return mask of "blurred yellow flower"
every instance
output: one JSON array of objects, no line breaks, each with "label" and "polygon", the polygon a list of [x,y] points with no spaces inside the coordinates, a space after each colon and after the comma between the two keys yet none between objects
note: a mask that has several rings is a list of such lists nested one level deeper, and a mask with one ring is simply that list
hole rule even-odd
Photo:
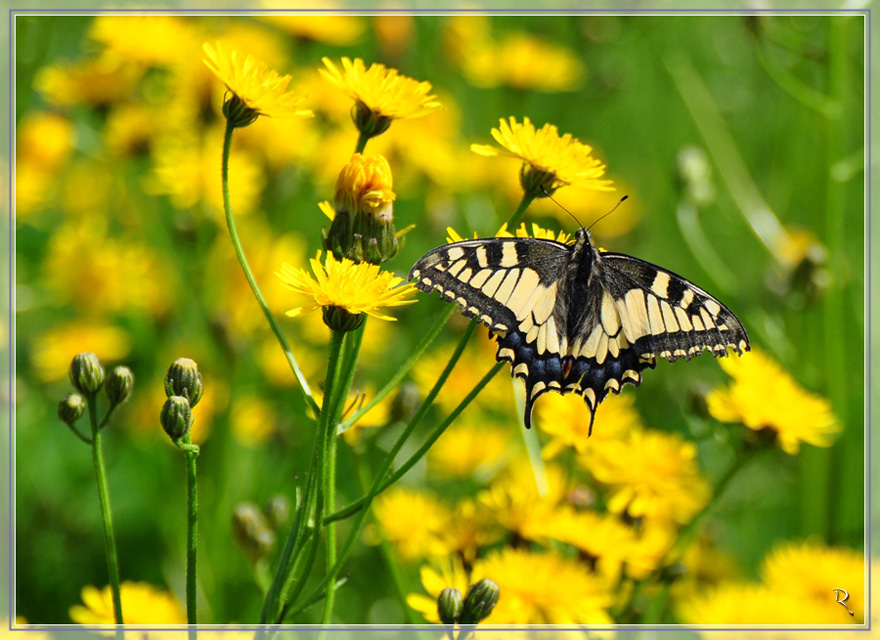
[{"label": "blurred yellow flower", "polygon": [[92,38],[121,58],[147,65],[168,65],[176,62],[184,56],[190,56],[192,50],[197,44],[196,36],[191,22],[176,16],[166,15],[101,15],[94,18],[89,34]]},{"label": "blurred yellow flower", "polygon": [[797,267],[807,258],[817,264],[824,263],[827,258],[827,251],[813,232],[805,229],[795,228],[787,228],[777,237],[775,252],[780,261],[791,270]]},{"label": "blurred yellow flower", "polygon": [[670,558],[669,554],[678,536],[678,528],[666,519],[643,519],[635,531],[635,537],[629,545],[625,562],[625,572],[628,577],[637,580],[644,580],[662,566],[668,566],[679,558]]},{"label": "blurred yellow flower", "polygon": [[252,448],[260,445],[273,433],[277,422],[277,418],[270,404],[258,395],[247,393],[238,396],[233,400],[230,413],[230,423],[233,435],[238,442],[246,447]]},{"label": "blurred yellow flower", "polygon": [[608,510],[614,513],[625,513],[634,518],[647,517],[673,521],[682,524],[688,523],[706,504],[710,496],[710,489],[705,478],[699,471],[696,460],[697,446],[676,434],[669,434],[653,430],[633,429],[622,438],[605,440],[588,449],[579,458],[580,463],[600,482],[606,485],[609,491]]},{"label": "blurred yellow flower", "polygon": [[[866,567],[864,554],[853,549],[827,546],[816,541],[788,542],[775,547],[765,558],[760,571],[763,582],[772,592],[789,595],[799,600],[805,608],[829,609],[838,623],[863,622],[866,609],[866,595],[865,591]],[[856,614],[850,617],[843,608],[834,602],[833,588],[845,588],[849,596],[845,604]]]},{"label": "blurred yellow flower", "polygon": [[44,170],[54,171],[69,158],[73,150],[74,126],[70,119],[61,114],[43,111],[31,111],[22,116],[16,127],[16,162],[18,166],[26,162]]},{"label": "blurred yellow flower", "polygon": [[57,228],[50,241],[44,264],[44,285],[53,295],[57,304],[71,304],[95,314],[105,311],[121,311],[127,309],[137,309],[158,317],[167,310],[173,295],[172,286],[163,266],[147,247],[123,238],[107,237],[105,223],[96,219],[88,223],[71,222]]},{"label": "blurred yellow flower", "polygon": [[34,86],[43,96],[48,103],[55,106],[64,107],[86,104],[94,106],[106,106],[126,98],[130,95],[141,78],[143,70],[114,56],[103,56],[76,64],[59,63],[39,69],[34,79]]},{"label": "blurred yellow flower", "polygon": [[477,503],[504,529],[523,537],[532,525],[549,517],[558,507],[566,495],[568,471],[557,465],[547,465],[540,480],[535,475],[535,471],[528,460],[518,458],[494,478],[488,487],[477,494]]},{"label": "blurred yellow flower", "polygon": [[267,65],[250,55],[244,56],[236,51],[225,52],[223,45],[219,41],[213,46],[207,42],[203,44],[204,57],[203,62],[255,116],[263,115],[273,117],[291,117],[296,116],[309,117],[313,115],[311,110],[301,108],[302,98],[287,90],[292,76],[279,76],[277,72],[269,69]]},{"label": "blurred yellow flower", "polygon": [[279,14],[260,16],[261,19],[296,37],[334,45],[348,45],[357,42],[364,32],[366,27],[363,17],[342,14],[328,15]]},{"label": "blurred yellow flower", "polygon": [[31,361],[40,380],[47,382],[66,378],[73,357],[82,352],[95,353],[104,364],[116,363],[123,359],[131,350],[131,338],[124,330],[118,327],[93,321],[86,323],[70,323],[55,327],[40,335],[32,337],[32,345],[33,353]]},{"label": "blurred yellow flower", "polygon": [[751,352],[740,357],[719,359],[719,364],[735,380],[729,386],[716,388],[707,397],[709,413],[721,422],[740,423],[753,430],[769,429],[775,432],[780,446],[785,452],[792,455],[797,454],[802,442],[821,447],[830,447],[835,435],[843,429],[826,399],[805,390],[777,363],[761,351],[753,348]]},{"label": "blurred yellow flower", "polygon": [[322,59],[326,69],[320,69],[321,75],[344,92],[349,98],[362,105],[377,116],[392,119],[415,118],[423,117],[442,109],[442,106],[430,92],[432,88],[430,83],[417,81],[402,75],[395,69],[391,69],[382,64],[374,63],[367,69],[362,59],[357,58],[353,61],[346,57],[342,57],[342,71],[328,57]]},{"label": "blurred yellow flower", "polygon": [[447,526],[442,529],[439,536],[443,546],[452,557],[462,558],[470,564],[475,560],[480,549],[496,542],[502,537],[503,531],[487,512],[474,500],[467,498],[458,502]]},{"label": "blurred yellow flower", "polygon": [[[201,203],[208,203],[205,208],[216,221],[222,221],[223,203],[221,173],[217,167],[222,148],[222,136],[206,136],[204,141],[195,140],[189,135],[164,137],[155,144],[153,173],[145,178],[145,189],[152,194],[167,194],[175,208],[184,210],[194,208]],[[229,162],[229,186],[231,205],[237,215],[247,215],[257,208],[266,183],[266,178],[262,168],[252,151],[235,148],[231,152]]]},{"label": "blurred yellow flower", "polygon": [[523,532],[527,539],[534,540],[548,546],[549,541],[553,540],[572,545],[587,556],[587,561],[612,584],[620,578],[624,564],[630,557],[631,547],[635,544],[636,536],[635,531],[615,516],[591,511],[579,511],[567,505],[563,505],[543,518],[534,520],[528,523]]},{"label": "blurred yellow flower", "polygon": [[113,154],[135,154],[143,152],[149,149],[155,136],[159,130],[159,122],[155,108],[141,103],[135,104],[121,104],[115,107],[108,113],[104,131],[104,139],[108,150]]},{"label": "blurred yellow flower", "polygon": [[610,395],[597,410],[594,433],[590,435],[591,418],[590,413],[585,407],[582,398],[576,395],[547,394],[537,406],[535,423],[540,430],[550,436],[550,441],[542,448],[542,456],[546,459],[551,459],[568,449],[573,448],[579,453],[584,453],[589,449],[600,446],[604,441],[622,438],[630,431],[641,428],[641,420],[634,406],[634,394],[625,392],[620,395]]},{"label": "blurred yellow flower", "polygon": [[323,266],[320,261],[321,251],[310,261],[315,279],[305,270],[284,263],[276,275],[292,290],[311,299],[305,306],[289,310],[286,315],[293,317],[325,307],[340,307],[352,314],[364,313],[382,320],[395,321],[396,319],[379,311],[379,307],[400,306],[417,302],[405,299],[416,291],[412,283],[401,284],[404,280],[390,272],[380,270],[379,266],[366,263],[357,264],[345,258],[338,260],[328,251]]},{"label": "blurred yellow flower", "polygon": [[[678,620],[686,624],[711,624],[726,625],[749,624],[778,624],[797,625],[819,621],[815,619],[817,611],[807,612],[802,602],[785,594],[779,594],[763,585],[727,583],[720,586],[696,593],[678,602],[676,608]],[[829,604],[828,613],[832,613],[833,609]],[[830,602],[834,604],[833,596]]]},{"label": "blurred yellow flower", "polygon": [[538,551],[505,547],[475,562],[472,573],[472,582],[487,578],[497,583],[501,595],[495,608],[483,624],[608,624],[613,623],[607,609],[613,604],[612,591],[605,579],[590,572],[584,564],[564,557],[552,551]]},{"label": "blurred yellow flower", "polygon": [[[186,624],[186,617],[180,605],[174,596],[167,592],[158,589],[147,583],[124,581],[120,587],[124,624]],[[86,586],[81,590],[82,605],[75,605],[70,608],[69,614],[74,623],[90,625],[115,624],[111,590],[109,586],[101,590],[92,586]]]},{"label": "blurred yellow flower", "polygon": [[409,606],[423,615],[426,621],[432,623],[439,623],[437,600],[444,588],[457,589],[464,597],[470,583],[468,574],[460,557],[454,555],[434,560],[420,569],[420,577],[422,585],[428,595],[414,593],[407,595],[406,601]]},{"label": "blurred yellow flower", "polygon": [[495,472],[505,461],[513,444],[510,430],[496,426],[487,425],[485,420],[469,413],[464,421],[459,420],[452,424],[432,446],[427,455],[428,468],[431,475],[440,478],[463,478],[472,476],[485,477]]},{"label": "blurred yellow flower", "polygon": [[401,487],[392,487],[376,498],[373,505],[373,513],[379,529],[364,530],[367,543],[378,544],[382,539],[391,542],[404,561],[411,561],[422,558],[447,554],[447,548],[440,539],[441,533],[450,523],[451,514],[446,506],[430,493]]},{"label": "blurred yellow flower", "polygon": [[520,180],[526,189],[526,181],[544,187],[550,192],[562,186],[569,185],[592,189],[610,189],[610,181],[599,179],[605,174],[605,165],[592,155],[592,147],[582,143],[570,134],[559,135],[556,125],[545,124],[541,129],[536,129],[527,116],[522,124],[517,123],[515,117],[510,117],[509,122],[501,119],[499,128],[491,130],[492,136],[506,151],[487,145],[472,144],[471,148],[475,153],[486,156],[503,155],[520,159],[524,162]]}]

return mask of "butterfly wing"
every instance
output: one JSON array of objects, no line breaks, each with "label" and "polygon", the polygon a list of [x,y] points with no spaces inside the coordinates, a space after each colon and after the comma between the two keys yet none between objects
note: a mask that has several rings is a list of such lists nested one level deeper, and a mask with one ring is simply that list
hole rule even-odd
[{"label": "butterfly wing", "polygon": [[555,289],[570,249],[567,245],[551,241],[526,238],[489,238],[458,242],[440,247],[428,253],[415,264],[408,277],[416,280],[416,287],[428,293],[436,289],[444,297],[459,304],[464,315],[478,319],[494,332],[505,332],[511,330],[539,304],[552,307],[556,300]]}]

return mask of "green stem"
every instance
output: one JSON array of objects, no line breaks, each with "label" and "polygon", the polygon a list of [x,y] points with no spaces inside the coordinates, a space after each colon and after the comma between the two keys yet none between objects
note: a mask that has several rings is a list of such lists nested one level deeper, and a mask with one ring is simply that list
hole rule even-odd
[{"label": "green stem", "polygon": [[93,441],[87,436],[80,431],[74,424],[65,422],[65,424],[78,439],[91,446]]},{"label": "green stem", "polygon": [[[338,394],[339,400],[327,429],[328,449],[328,457],[326,463],[326,496],[324,512],[319,513],[322,518],[325,512],[335,511],[336,463],[338,437],[337,429],[354,375],[366,325],[366,318],[359,328],[346,334],[344,344],[341,375],[342,379]],[[331,573],[336,561],[337,533],[335,523],[330,523],[326,528],[326,566],[329,581],[335,581],[336,575]],[[326,597],[321,622],[328,625],[331,621],[336,589],[329,589]]]},{"label": "green stem", "polygon": [[[368,493],[359,503],[354,503],[348,507],[352,512],[359,511],[337,561],[332,570],[328,574],[302,602],[311,603],[328,587],[329,575],[335,575],[347,559],[362,528],[372,501],[377,495],[400,478],[426,453],[430,446],[484,388],[506,363],[498,362],[491,369],[443,422],[434,429],[425,445],[384,482],[383,479],[389,471],[393,462],[393,457],[387,455]],[[295,616],[303,611],[304,604],[291,612]],[[325,517],[324,524],[329,520]],[[286,617],[286,610],[282,615]]]},{"label": "green stem", "polygon": [[195,640],[196,636],[197,612],[196,592],[197,576],[198,507],[197,484],[197,467],[196,463],[199,452],[198,446],[191,444],[189,433],[184,438],[184,451],[186,459],[187,479],[187,557],[186,590],[187,620],[190,640]]},{"label": "green stem", "polygon": [[93,464],[96,476],[97,486],[103,524],[103,534],[113,601],[114,615],[117,624],[116,637],[120,640],[124,637],[122,608],[118,559],[112,521],[109,496],[101,440],[101,433],[97,419],[96,396],[92,394],[87,397],[88,408],[91,430]]},{"label": "green stem", "polygon": [[309,386],[296,361],[285,337],[269,308],[257,284],[244,254],[237,232],[234,221],[229,192],[228,167],[232,136],[235,127],[227,120],[222,157],[222,181],[223,199],[227,225],[234,250],[246,278],[257,301],[282,348],[290,366],[299,384],[305,400],[317,415],[320,411],[313,397]]},{"label": "green stem", "polygon": [[353,413],[354,414],[340,424],[340,431],[344,431],[351,427],[359,419],[385,398],[391,391],[395,389],[412,367],[434,340],[457,307],[453,305],[447,305],[419,344],[388,382],[376,394],[367,404]]},{"label": "green stem", "polygon": [[358,142],[357,143],[355,153],[363,153],[365,149],[367,143],[371,136],[367,135],[362,131],[359,134]]},{"label": "green stem", "polygon": [[522,217],[532,201],[536,197],[525,192],[516,210],[507,221],[507,228],[509,232],[513,233],[517,224]]}]

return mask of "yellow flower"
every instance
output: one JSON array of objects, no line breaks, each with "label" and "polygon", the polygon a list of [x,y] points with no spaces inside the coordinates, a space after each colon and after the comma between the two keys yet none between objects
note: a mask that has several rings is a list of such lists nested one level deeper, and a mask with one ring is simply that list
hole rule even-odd
[{"label": "yellow flower", "polygon": [[246,447],[253,448],[265,441],[275,430],[277,419],[270,405],[257,395],[249,394],[244,394],[235,398],[231,408],[230,421],[232,432],[238,442]]},{"label": "yellow flower", "polygon": [[142,16],[138,15],[107,15],[96,17],[92,24],[89,35],[120,57],[147,65],[170,65],[189,55],[191,50],[196,44],[191,23],[175,16],[161,15]]},{"label": "yellow flower", "polygon": [[[571,235],[564,231],[554,232],[553,231],[542,227],[536,223],[531,224],[531,234],[523,221],[513,234],[508,229],[507,223],[504,223],[496,233],[494,237],[499,237],[510,238],[514,237],[521,238],[535,238],[551,240],[565,244],[573,243],[573,239]],[[447,243],[458,242],[467,239],[462,236],[452,227],[447,227]],[[474,232],[473,239],[478,238],[477,232]]]},{"label": "yellow flower", "polygon": [[365,263],[356,264],[347,258],[337,261],[329,251],[322,266],[319,251],[316,258],[310,261],[316,280],[306,270],[293,267],[285,262],[276,274],[289,288],[311,299],[312,303],[288,311],[287,315],[293,317],[325,307],[339,307],[351,314],[366,314],[383,320],[394,321],[396,319],[380,312],[379,307],[399,306],[417,302],[404,299],[415,292],[415,287],[412,283],[402,284],[403,279],[387,271],[383,271],[376,265]]},{"label": "yellow flower", "polygon": [[[679,620],[686,624],[714,624],[725,625],[748,624],[778,624],[797,625],[809,622],[804,617],[804,608],[798,600],[784,594],[778,594],[763,585],[730,583],[705,591],[699,592],[690,597],[678,602],[676,609]],[[829,601],[834,604],[833,596]],[[833,611],[829,604],[828,610]]]},{"label": "yellow flower", "polygon": [[604,579],[591,573],[585,565],[550,551],[536,551],[506,547],[473,564],[472,582],[485,578],[493,580],[500,589],[500,598],[492,613],[482,623],[488,626],[495,624],[610,624],[612,620],[607,610],[613,604],[611,591]]},{"label": "yellow flower", "polygon": [[[125,331],[117,327],[96,322],[65,324],[31,338],[33,353],[31,361],[40,380],[47,382],[63,379],[67,376],[71,361],[76,354],[85,351],[95,353],[105,364],[119,361],[129,353],[131,348],[131,339]],[[19,324],[19,333],[24,329]]]},{"label": "yellow flower", "polygon": [[836,604],[830,609],[837,623],[862,622],[866,610],[865,577],[866,566],[863,554],[852,549],[826,546],[814,541],[785,543],[771,551],[764,559],[761,570],[762,582],[774,593],[789,595],[799,600],[807,608],[824,609],[834,602],[832,588],[844,588],[850,595],[845,604],[856,614],[850,617],[841,606]]},{"label": "yellow flower", "polygon": [[129,96],[141,78],[143,70],[133,65],[124,63],[120,58],[113,56],[101,56],[101,57],[83,62],[77,65],[67,64],[50,65],[39,70],[34,79],[34,86],[44,97],[48,103],[57,106],[72,106],[82,104],[105,106],[121,100]]},{"label": "yellow flower", "polygon": [[[206,56],[203,60],[206,65],[244,105],[235,105],[229,100],[224,105],[224,114],[240,126],[245,126],[261,115],[273,117],[312,116],[311,110],[299,108],[303,99],[288,91],[291,75],[279,76],[276,71],[268,69],[266,64],[249,55],[243,57],[236,51],[226,52],[218,41],[213,47],[208,43],[203,43],[203,50]],[[237,112],[240,107],[243,111]]]},{"label": "yellow flower", "polygon": [[602,442],[623,437],[630,431],[641,427],[640,418],[634,407],[634,394],[630,393],[609,396],[597,410],[595,421],[597,427],[590,436],[591,417],[589,411],[585,409],[583,399],[575,395],[548,394],[536,408],[537,417],[536,424],[541,431],[549,435],[551,439],[542,450],[542,456],[546,459],[553,458],[570,447],[582,454],[591,448],[600,447]]},{"label": "yellow flower", "polygon": [[[124,624],[186,624],[186,617],[177,600],[169,593],[160,590],[147,583],[126,581],[121,584],[120,589]],[[75,623],[87,625],[115,624],[111,589],[108,585],[102,591],[92,586],[85,586],[81,592],[83,605],[75,605],[70,608],[69,615]]]},{"label": "yellow flower", "polygon": [[570,134],[560,136],[556,126],[548,124],[537,130],[527,116],[521,125],[512,116],[508,121],[501,119],[499,128],[491,130],[493,138],[508,151],[504,152],[488,145],[470,145],[473,152],[486,156],[504,155],[522,159],[521,182],[525,192],[537,197],[544,196],[543,189],[550,193],[562,186],[569,185],[598,190],[610,189],[610,181],[599,179],[605,174],[605,165],[592,156],[592,147],[582,143]]},{"label": "yellow flower", "polygon": [[420,571],[420,577],[424,590],[430,595],[416,594],[409,594],[406,599],[408,605],[422,614],[426,621],[433,623],[439,623],[437,600],[444,588],[457,589],[464,597],[470,583],[468,573],[465,569],[460,557],[452,555],[423,566]]},{"label": "yellow flower", "polygon": [[669,557],[669,553],[677,538],[678,528],[668,520],[644,519],[639,526],[635,538],[628,547],[625,562],[626,575],[636,580],[644,580],[653,572],[662,566],[667,566],[678,559]]},{"label": "yellow flower", "polygon": [[713,390],[707,397],[708,409],[711,415],[720,421],[728,423],[738,422],[755,431],[769,429],[775,432],[780,446],[787,453],[793,455],[798,453],[801,442],[823,447],[830,447],[834,435],[841,431],[841,425],[833,413],[830,404],[826,399],[805,390],[773,360],[762,352],[753,348],[750,353],[738,358],[725,358],[719,361],[723,369],[735,379],[731,385]]},{"label": "yellow flower", "polygon": [[368,542],[377,545],[381,538],[390,541],[395,547],[403,560],[410,561],[425,557],[447,555],[447,547],[441,541],[440,534],[449,524],[451,515],[448,509],[435,497],[429,493],[403,488],[394,487],[382,493],[374,502],[373,513],[380,531],[373,529],[365,533]]},{"label": "yellow flower", "polygon": [[291,35],[301,38],[334,45],[347,45],[355,43],[361,36],[365,29],[365,25],[362,17],[342,14],[330,15],[307,15],[285,14],[283,15],[270,15],[260,16],[260,19],[272,24]]},{"label": "yellow flower", "polygon": [[439,537],[447,553],[462,558],[468,563],[472,563],[477,556],[480,549],[497,541],[503,534],[502,530],[486,511],[472,499],[464,499],[457,504],[448,524],[441,530]]},{"label": "yellow flower", "polygon": [[439,110],[443,107],[430,92],[432,88],[430,83],[417,81],[381,64],[374,63],[367,69],[362,59],[357,58],[353,61],[346,57],[342,58],[342,71],[328,57],[322,59],[326,69],[320,69],[321,75],[344,92],[350,98],[355,101],[355,108],[352,112],[352,118],[363,135],[371,137],[386,131],[392,120],[424,117]]},{"label": "yellow flower", "polygon": [[588,449],[580,458],[582,466],[591,472],[598,481],[609,487],[608,510],[614,513],[628,513],[632,518],[646,517],[663,519],[685,524],[703,508],[710,496],[710,489],[696,462],[697,449],[695,444],[684,440],[681,436],[652,430],[634,429],[623,438],[604,441]]},{"label": "yellow flower", "polygon": [[428,468],[432,475],[441,478],[463,478],[475,475],[484,477],[492,473],[504,462],[512,443],[510,430],[486,425],[484,418],[474,419],[473,414],[467,414],[471,419],[464,422],[460,420],[450,426],[430,449],[427,455]]},{"label": "yellow flower", "polygon": [[35,111],[25,114],[17,124],[16,143],[16,163],[29,162],[43,170],[57,170],[69,157],[73,151],[74,131],[73,123],[67,117],[56,113]]}]

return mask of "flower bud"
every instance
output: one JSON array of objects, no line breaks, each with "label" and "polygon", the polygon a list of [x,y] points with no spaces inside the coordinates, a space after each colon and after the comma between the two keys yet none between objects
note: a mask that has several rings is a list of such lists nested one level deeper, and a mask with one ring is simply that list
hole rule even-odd
[{"label": "flower bud", "polygon": [[127,400],[131,393],[133,382],[133,373],[128,367],[122,366],[117,366],[108,374],[104,390],[112,406],[116,406]]},{"label": "flower bud", "polygon": [[333,330],[345,332],[353,331],[361,326],[366,318],[366,314],[360,313],[352,313],[343,307],[330,305],[322,307],[322,311],[324,323]]},{"label": "flower bud", "polygon": [[455,624],[459,619],[462,613],[463,607],[463,598],[461,592],[456,589],[447,587],[443,589],[438,598],[437,603],[439,617],[441,622],[448,625]]},{"label": "flower bud", "polygon": [[172,395],[167,399],[162,408],[160,415],[160,422],[163,428],[170,438],[175,442],[189,433],[193,420],[192,411],[189,402],[186,397]]},{"label": "flower bud", "polygon": [[391,169],[386,159],[380,155],[365,156],[356,152],[340,172],[337,181],[333,207],[335,211],[330,229],[321,231],[325,250],[332,251],[337,258],[348,258],[357,263],[364,262],[379,264],[392,258],[401,249],[400,234],[396,233],[393,222],[393,202],[396,197],[394,192]]},{"label": "flower bud", "polygon": [[167,396],[182,396],[188,400],[190,407],[195,407],[202,396],[203,388],[201,377],[197,364],[194,360],[187,358],[178,358],[169,368],[165,378],[165,391]]},{"label": "flower bud", "polygon": [[558,188],[564,184],[559,182],[555,173],[538,168],[528,162],[524,162],[521,167],[520,172],[520,183],[525,194],[535,198],[540,198],[552,196]]},{"label": "flower bud", "polygon": [[254,122],[260,116],[259,112],[248,106],[247,103],[234,93],[230,92],[230,96],[225,100],[222,108],[222,112],[224,116],[231,125],[236,128],[246,127]]},{"label": "flower bud", "polygon": [[92,353],[84,352],[75,356],[70,366],[69,373],[70,379],[73,385],[77,390],[86,395],[94,395],[101,387],[105,378],[105,372],[97,356]]},{"label": "flower bud", "polygon": [[489,616],[497,603],[500,595],[500,590],[497,584],[491,580],[487,579],[482,579],[468,589],[459,622],[462,624],[475,624]]},{"label": "flower bud", "polygon": [[82,395],[75,393],[69,393],[59,402],[58,409],[59,418],[68,425],[72,425],[82,417],[86,408],[86,402]]}]

